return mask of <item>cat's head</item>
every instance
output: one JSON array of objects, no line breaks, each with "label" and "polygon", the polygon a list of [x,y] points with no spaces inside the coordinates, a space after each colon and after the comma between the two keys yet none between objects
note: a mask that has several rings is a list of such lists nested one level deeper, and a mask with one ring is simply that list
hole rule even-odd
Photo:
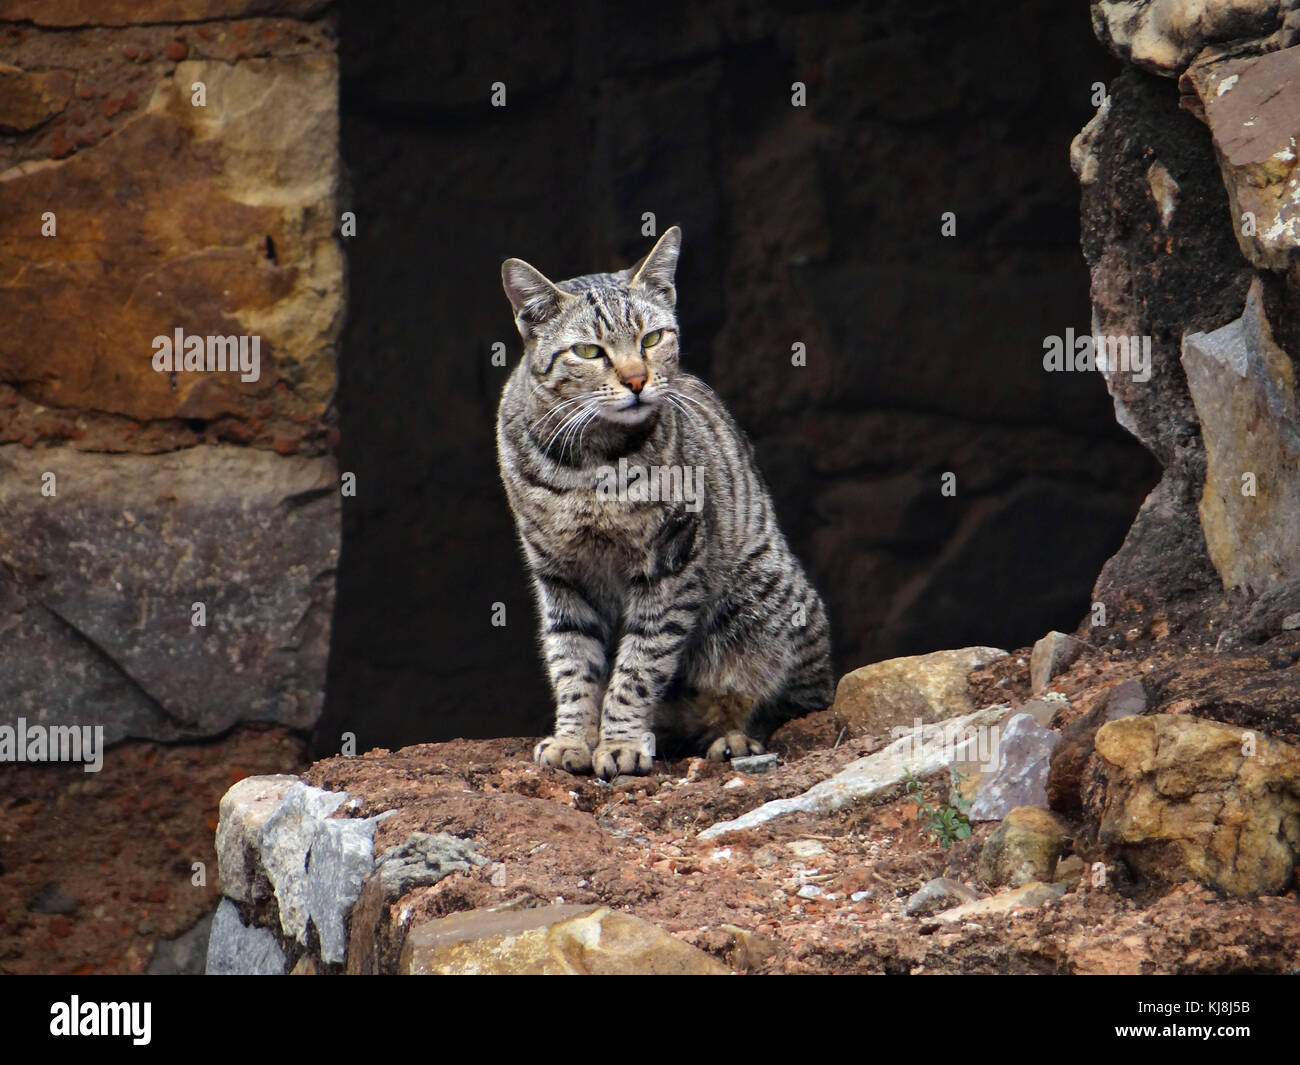
[{"label": "cat's head", "polygon": [[572,400],[567,409],[615,424],[638,425],[652,419],[665,399],[679,363],[674,281],[681,237],[679,227],[669,228],[640,262],[618,273],[588,275],[555,284],[522,259],[507,259],[502,266],[503,284],[524,342],[524,358],[537,387],[552,407]]}]

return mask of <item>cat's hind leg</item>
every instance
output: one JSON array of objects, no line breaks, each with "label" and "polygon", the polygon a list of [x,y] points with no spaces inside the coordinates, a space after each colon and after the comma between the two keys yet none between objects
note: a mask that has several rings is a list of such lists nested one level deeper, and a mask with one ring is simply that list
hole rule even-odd
[{"label": "cat's hind leg", "polygon": [[755,697],[732,692],[728,693],[700,694],[698,705],[699,720],[703,727],[705,755],[709,760],[724,761],[734,758],[763,753],[764,747],[761,741],[750,734],[749,724],[757,701]]}]

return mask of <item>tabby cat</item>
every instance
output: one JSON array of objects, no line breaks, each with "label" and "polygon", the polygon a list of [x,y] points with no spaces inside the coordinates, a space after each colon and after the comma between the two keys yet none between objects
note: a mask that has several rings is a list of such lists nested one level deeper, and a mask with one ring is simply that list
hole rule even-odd
[{"label": "tabby cat", "polygon": [[829,705],[833,694],[826,610],[779,530],[772,503],[746,438],[707,385],[680,370],[675,279],[681,232],[673,226],[639,264],[617,273],[582,276],[556,284],[519,258],[504,261],[501,277],[524,343],[524,357],[508,379],[498,411],[499,467],[540,606],[542,647],[557,707],[555,733],[537,745],[533,757],[541,764],[608,778],[649,772],[657,748],[690,746],[716,760],[759,752],[778,723]]}]

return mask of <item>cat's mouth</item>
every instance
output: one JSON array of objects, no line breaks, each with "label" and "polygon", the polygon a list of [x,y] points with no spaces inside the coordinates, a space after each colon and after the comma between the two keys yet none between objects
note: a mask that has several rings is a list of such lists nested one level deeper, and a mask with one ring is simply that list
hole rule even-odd
[{"label": "cat's mouth", "polygon": [[606,418],[612,421],[627,424],[637,423],[644,420],[657,410],[658,403],[652,397],[648,398],[643,395],[634,395],[616,407],[607,407],[603,412]]}]

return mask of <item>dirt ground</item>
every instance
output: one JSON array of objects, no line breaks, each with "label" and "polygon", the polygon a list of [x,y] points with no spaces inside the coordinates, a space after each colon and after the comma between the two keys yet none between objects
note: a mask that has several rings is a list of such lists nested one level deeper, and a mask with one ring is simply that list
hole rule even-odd
[{"label": "dirt ground", "polygon": [[[941,874],[973,884],[979,849],[991,825],[947,849],[923,831],[915,799],[901,793],[825,816],[797,815],[707,842],[698,831],[773,799],[794,796],[886,743],[885,736],[850,737],[829,710],[788,724],[771,739],[781,763],[767,773],[749,774],[700,759],[656,763],[653,775],[609,784],[532,764],[532,738],[446,742],[305,764],[303,740],[282,729],[246,727],[203,746],[128,742],[111,749],[98,775],[77,766],[0,767],[0,973],[144,972],[158,949],[209,914],[219,899],[213,839],[220,797],[233,782],[253,774],[299,772],[313,785],[347,791],[362,800],[356,816],[398,809],[377,827],[376,853],[415,831],[445,831],[475,840],[491,864],[411,892],[392,908],[390,921],[417,920],[513,900],[597,902],[625,909],[714,954],[739,971],[766,973],[1219,973],[1300,971],[1300,910],[1294,889],[1284,896],[1231,901],[1190,883],[1156,894],[1133,886],[1077,887],[1047,906],[938,929],[902,911],[908,895]],[[1273,708],[1295,665],[1248,657],[1229,660],[1147,651],[1141,658],[1123,652],[1088,654],[1051,685],[1071,698],[1056,727],[1086,713],[1110,686],[1136,674],[1169,710],[1246,722]],[[976,705],[1029,698],[1026,650],[972,673]],[[931,800],[948,794],[946,774],[927,781]],[[1268,700],[1247,697],[1261,676]],[[194,862],[204,863],[206,883],[194,884]]]},{"label": "dirt ground", "polygon": [[[408,893],[393,911],[414,921],[518,899],[608,904],[650,920],[743,971],[776,973],[1219,973],[1300,971],[1300,910],[1294,890],[1282,897],[1230,901],[1191,883],[1160,893],[1077,886],[1057,902],[1008,916],[983,918],[940,930],[902,912],[906,898],[932,877],[945,875],[973,884],[979,849],[991,825],[946,850],[922,830],[915,799],[903,794],[825,816],[797,815],[705,842],[697,832],[774,799],[796,795],[886,742],[881,736],[844,739],[831,711],[788,724],[770,745],[783,759],[776,769],[754,776],[699,759],[657,764],[654,775],[608,784],[531,764],[531,739],[457,741],[320,761],[304,775],[314,785],[347,791],[363,801],[358,816],[397,808],[376,832],[376,852],[403,841],[412,830],[444,831],[476,840],[492,864]],[[1104,689],[1134,673],[1133,661],[1099,654],[1084,661],[1057,686],[1074,697],[1069,719],[1087,711]],[[974,680],[1014,706],[1028,697],[1027,653],[987,667]],[[947,794],[947,775],[930,780],[931,797]]]}]

